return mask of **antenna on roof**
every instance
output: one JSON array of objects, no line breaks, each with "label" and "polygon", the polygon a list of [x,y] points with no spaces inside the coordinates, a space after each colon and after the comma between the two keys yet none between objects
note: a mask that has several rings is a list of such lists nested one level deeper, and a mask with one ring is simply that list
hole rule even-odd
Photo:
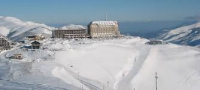
[{"label": "antenna on roof", "polygon": [[107,21],[107,12],[105,15],[105,21]]}]

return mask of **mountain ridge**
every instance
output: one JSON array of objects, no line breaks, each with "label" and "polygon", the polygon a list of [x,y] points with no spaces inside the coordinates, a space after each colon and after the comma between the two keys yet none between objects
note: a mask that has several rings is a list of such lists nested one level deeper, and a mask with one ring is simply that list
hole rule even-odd
[{"label": "mountain ridge", "polygon": [[[17,18],[13,17],[8,17],[0,16],[0,34],[4,35],[5,36],[11,40],[14,41],[19,41],[24,40],[24,37],[31,35],[40,34],[46,37],[51,37],[52,31],[52,30],[59,29],[57,28],[46,25],[42,23],[37,23],[29,21],[23,21]],[[81,25],[70,24],[59,28],[60,29],[85,29],[85,27]]]},{"label": "mountain ridge", "polygon": [[7,37],[13,41],[16,41],[23,40],[25,36],[37,34],[42,34],[42,35],[50,37],[51,35],[51,30],[56,29],[53,27],[51,27],[44,24],[36,23],[28,21],[21,21],[21,20],[14,17],[8,17],[0,16],[0,27],[2,28],[0,32],[0,33],[4,33],[2,34]]},{"label": "mountain ridge", "polygon": [[172,30],[167,31],[169,32],[163,33],[157,38],[162,39],[167,42],[170,42],[178,44],[187,45],[196,46],[200,44],[200,22],[197,23],[185,26],[180,27]]}]

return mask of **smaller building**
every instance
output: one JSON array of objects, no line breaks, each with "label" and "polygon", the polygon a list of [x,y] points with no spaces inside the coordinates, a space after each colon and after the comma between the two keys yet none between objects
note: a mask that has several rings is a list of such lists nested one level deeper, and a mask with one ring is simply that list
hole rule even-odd
[{"label": "smaller building", "polygon": [[28,40],[35,40],[36,38],[36,36],[34,35],[29,35],[31,36],[26,36],[25,39]]},{"label": "smaller building", "polygon": [[9,39],[2,35],[0,35],[0,50],[6,50],[11,49],[11,43],[12,43]]},{"label": "smaller building", "polygon": [[150,41],[145,43],[151,45],[155,45],[164,44],[163,41],[156,40],[152,40]]},{"label": "smaller building", "polygon": [[85,38],[90,36],[87,34],[87,33],[86,29],[76,29],[72,30],[71,28],[71,30],[67,30],[66,28],[66,30],[62,29],[60,30],[53,30],[52,33],[52,37],[55,38]]},{"label": "smaller building", "polygon": [[40,49],[41,43],[37,41],[35,41],[31,43],[31,49]]},{"label": "smaller building", "polygon": [[15,54],[7,58],[12,59],[16,59],[20,60],[24,58],[23,57],[22,54]]}]

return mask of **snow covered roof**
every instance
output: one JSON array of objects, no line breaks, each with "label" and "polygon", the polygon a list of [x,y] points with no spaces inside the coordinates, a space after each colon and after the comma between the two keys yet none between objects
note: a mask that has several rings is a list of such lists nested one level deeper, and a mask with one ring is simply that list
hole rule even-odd
[{"label": "snow covered roof", "polygon": [[92,24],[103,25],[117,25],[117,21],[93,21]]},{"label": "snow covered roof", "polygon": [[36,41],[35,41],[30,44],[38,44],[39,46],[40,42]]},{"label": "snow covered roof", "polygon": [[71,24],[67,26],[64,26],[57,29],[59,30],[78,30],[87,29],[83,26],[81,25],[77,25]]}]

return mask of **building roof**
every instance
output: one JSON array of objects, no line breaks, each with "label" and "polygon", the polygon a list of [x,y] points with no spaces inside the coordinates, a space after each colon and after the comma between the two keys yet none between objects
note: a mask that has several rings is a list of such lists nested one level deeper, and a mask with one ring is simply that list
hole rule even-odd
[{"label": "building roof", "polygon": [[28,38],[36,38],[36,36],[25,36]]},{"label": "building roof", "polygon": [[40,44],[40,42],[36,41],[35,41],[30,44]]},{"label": "building roof", "polygon": [[103,25],[117,25],[117,21],[93,21],[92,24]]},{"label": "building roof", "polygon": [[70,25],[61,27],[56,30],[85,30],[86,28],[85,27],[81,25],[76,25],[72,24]]}]

